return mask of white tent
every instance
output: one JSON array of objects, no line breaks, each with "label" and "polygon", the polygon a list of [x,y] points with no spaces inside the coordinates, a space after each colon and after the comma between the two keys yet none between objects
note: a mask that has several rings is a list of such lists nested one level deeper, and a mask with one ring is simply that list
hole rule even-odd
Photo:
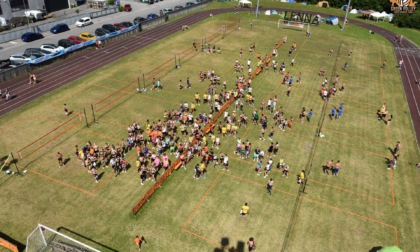
[{"label": "white tent", "polygon": [[357,14],[359,12],[355,9],[352,9],[349,13],[353,14]]},{"label": "white tent", "polygon": [[271,10],[266,10],[265,13],[265,15],[268,15],[266,16],[271,15]]},{"label": "white tent", "polygon": [[368,16],[371,17],[375,19],[376,19],[377,22],[380,18],[381,19],[384,21],[386,17],[387,18],[389,19],[389,15],[385,12],[382,13],[376,12],[373,13]]},{"label": "white tent", "polygon": [[240,0],[239,2],[239,6],[242,8],[252,8],[252,2],[251,2],[247,0]]}]

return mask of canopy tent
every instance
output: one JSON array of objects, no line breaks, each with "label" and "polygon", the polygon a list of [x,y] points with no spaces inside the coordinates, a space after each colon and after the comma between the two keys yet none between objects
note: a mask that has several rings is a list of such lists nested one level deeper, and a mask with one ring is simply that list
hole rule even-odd
[{"label": "canopy tent", "polygon": [[337,25],[338,25],[338,17],[334,16],[329,17],[331,18],[326,19],[326,24]]},{"label": "canopy tent", "polygon": [[252,8],[252,2],[251,2],[247,0],[240,0],[238,4],[238,6],[240,6],[242,8]]},{"label": "canopy tent", "polygon": [[352,9],[349,13],[353,14],[357,14],[358,12],[358,10],[354,9]]},{"label": "canopy tent", "polygon": [[376,11],[370,10],[362,10],[360,13],[362,16],[363,17],[367,19],[368,18],[370,17],[368,16]]},{"label": "canopy tent", "polygon": [[326,1],[319,1],[317,5],[318,7],[329,8],[329,3]]},{"label": "canopy tent", "polygon": [[385,12],[382,13],[376,12],[373,13],[372,12],[369,16],[369,18],[371,17],[377,21],[380,19],[382,19],[382,21],[384,21],[386,17],[387,19],[390,16]]},{"label": "canopy tent", "polygon": [[266,10],[265,13],[265,15],[268,15],[266,16],[271,15],[271,11],[270,10]]},{"label": "canopy tent", "polygon": [[393,247],[385,247],[377,251],[380,252],[403,252],[403,250],[402,250],[396,246],[391,246]]}]

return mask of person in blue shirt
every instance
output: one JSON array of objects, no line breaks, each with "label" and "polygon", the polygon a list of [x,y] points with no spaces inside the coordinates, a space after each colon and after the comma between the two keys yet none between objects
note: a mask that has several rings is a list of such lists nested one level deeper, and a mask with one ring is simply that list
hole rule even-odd
[{"label": "person in blue shirt", "polygon": [[293,81],[293,76],[291,76],[289,80],[289,86],[292,85]]},{"label": "person in blue shirt", "polygon": [[313,111],[311,108],[307,116],[307,121],[310,122],[311,118],[313,115]]},{"label": "person in blue shirt", "polygon": [[344,110],[340,108],[337,113],[336,118],[337,119],[339,119],[342,115],[343,111]]},{"label": "person in blue shirt", "polygon": [[335,117],[336,111],[336,109],[333,105],[331,112],[330,120],[331,118],[331,120]]}]

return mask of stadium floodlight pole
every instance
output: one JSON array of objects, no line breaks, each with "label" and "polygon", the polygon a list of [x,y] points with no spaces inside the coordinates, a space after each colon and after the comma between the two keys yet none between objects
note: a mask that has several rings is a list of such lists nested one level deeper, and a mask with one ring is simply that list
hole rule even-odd
[{"label": "stadium floodlight pole", "polygon": [[256,18],[258,18],[258,14],[259,10],[260,0],[257,1],[256,14]]},{"label": "stadium floodlight pole", "polygon": [[344,30],[345,28],[345,26],[346,24],[349,11],[351,2],[351,0],[349,0],[346,10],[346,13],[343,26],[341,30]]}]

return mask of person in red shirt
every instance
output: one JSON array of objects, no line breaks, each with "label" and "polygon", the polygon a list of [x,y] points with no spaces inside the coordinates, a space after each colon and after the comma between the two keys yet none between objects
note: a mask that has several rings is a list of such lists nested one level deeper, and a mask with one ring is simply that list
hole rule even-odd
[{"label": "person in red shirt", "polygon": [[143,236],[139,237],[137,234],[134,240],[134,241],[137,246],[139,251],[141,250],[141,246],[143,242],[146,242],[145,238]]}]

